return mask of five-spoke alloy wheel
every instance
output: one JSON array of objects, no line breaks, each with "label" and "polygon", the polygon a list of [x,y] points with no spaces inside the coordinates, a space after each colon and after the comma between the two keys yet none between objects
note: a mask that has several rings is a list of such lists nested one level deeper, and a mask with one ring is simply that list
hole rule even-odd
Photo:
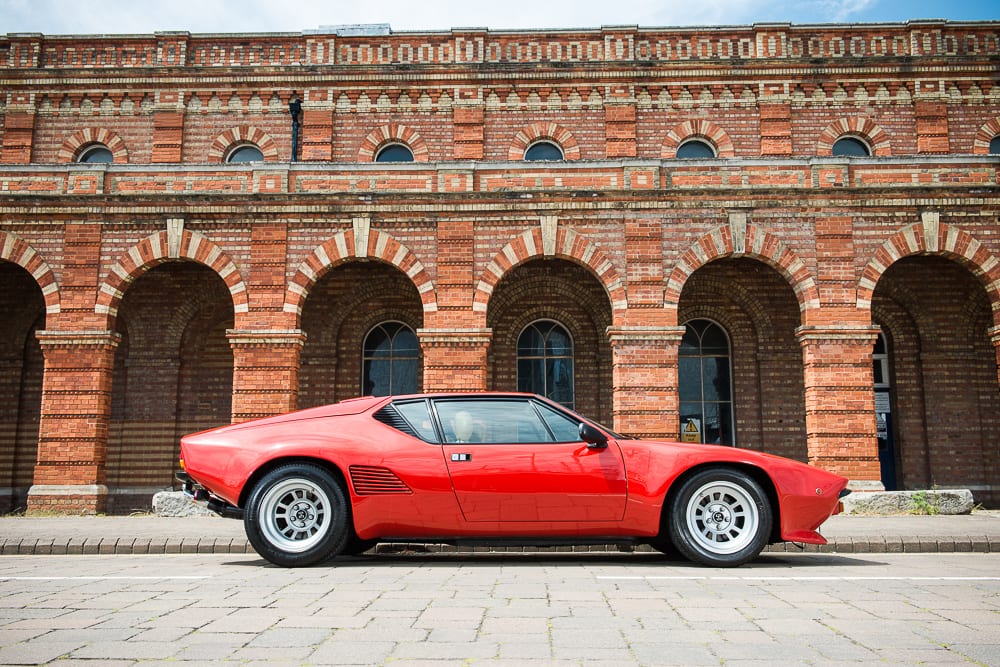
[{"label": "five-spoke alloy wheel", "polygon": [[669,511],[670,534],[677,549],[689,559],[708,566],[725,567],[737,566],[756,558],[769,540],[773,522],[771,504],[766,493],[752,477],[738,470],[725,468],[706,468],[686,479],[673,498]]},{"label": "five-spoke alloy wheel", "polygon": [[283,566],[305,566],[326,560],[341,552],[350,533],[349,510],[343,489],[327,471],[312,464],[288,464],[277,468],[260,479],[249,496],[244,517],[245,528],[249,540],[259,554],[272,563]]}]

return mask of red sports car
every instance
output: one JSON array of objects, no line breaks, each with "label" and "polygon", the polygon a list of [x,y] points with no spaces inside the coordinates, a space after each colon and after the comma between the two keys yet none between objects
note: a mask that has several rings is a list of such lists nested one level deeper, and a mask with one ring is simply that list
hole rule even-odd
[{"label": "red sports car", "polygon": [[180,443],[185,490],[223,516],[243,519],[249,540],[260,555],[280,566],[308,566],[341,554],[359,554],[380,541],[529,543],[533,544],[646,543],[708,566],[738,566],[755,558],[768,543],[783,541],[825,544],[817,529],[837,508],[847,479],[785,458],[731,447],[628,439],[545,399],[529,394],[477,393],[361,398],[185,436]]}]

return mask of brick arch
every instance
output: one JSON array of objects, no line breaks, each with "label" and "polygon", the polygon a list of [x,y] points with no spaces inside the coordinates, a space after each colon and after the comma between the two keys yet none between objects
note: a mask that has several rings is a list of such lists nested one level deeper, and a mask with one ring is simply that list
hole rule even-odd
[{"label": "brick arch", "polygon": [[701,238],[682,255],[668,278],[664,302],[665,306],[676,310],[679,306],[681,293],[686,282],[696,270],[714,260],[726,257],[749,257],[763,262],[778,271],[792,288],[799,305],[800,312],[820,308],[819,292],[814,278],[803,261],[776,236],[754,225],[748,224],[744,227],[739,225],[728,225],[720,227]]},{"label": "brick arch", "polygon": [[104,128],[96,127],[91,127],[78,130],[65,140],[59,150],[58,157],[60,162],[69,163],[74,162],[81,149],[93,144],[104,144],[111,152],[115,163],[128,163],[129,159],[127,148],[120,136],[113,132]]},{"label": "brick arch", "polygon": [[296,318],[300,318],[305,301],[312,287],[331,269],[354,258],[372,259],[385,262],[397,268],[409,277],[420,295],[424,314],[437,311],[435,286],[426,269],[413,253],[389,234],[376,230],[370,230],[366,254],[357,254],[355,230],[347,230],[337,234],[313,250],[298,266],[287,288],[283,308],[283,312],[295,314]]},{"label": "brick arch", "polygon": [[358,154],[358,162],[374,162],[378,151],[387,144],[398,143],[406,145],[413,153],[414,162],[429,162],[429,155],[426,143],[417,131],[405,125],[393,122],[382,126],[369,133],[362,142]]},{"label": "brick arch", "polygon": [[1000,117],[996,117],[988,121],[980,127],[975,136],[973,147],[973,153],[982,155],[989,154],[990,143],[992,139],[1000,135]]},{"label": "brick arch", "polygon": [[209,150],[208,160],[222,162],[228,151],[240,144],[253,144],[261,150],[265,161],[276,161],[278,157],[277,145],[267,132],[257,127],[246,125],[241,125],[227,130],[216,137]]},{"label": "brick arch", "polygon": [[857,308],[870,309],[874,291],[881,277],[890,266],[904,257],[922,254],[938,255],[955,261],[971,271],[985,288],[993,310],[994,325],[1000,326],[1000,259],[975,237],[955,226],[943,224],[932,218],[909,225],[900,230],[877,249],[863,271],[858,284]]},{"label": "brick arch", "polygon": [[731,158],[735,156],[735,151],[733,143],[724,129],[711,121],[700,119],[692,119],[680,123],[669,130],[666,135],[661,147],[661,159],[671,159],[676,157],[677,148],[686,140],[693,138],[698,138],[707,141],[714,147],[718,158]]},{"label": "brick arch", "polygon": [[0,231],[0,260],[5,260],[18,265],[32,275],[42,292],[46,308],[46,315],[52,315],[60,312],[60,294],[58,284],[54,274],[49,266],[37,251],[26,241],[13,233]]},{"label": "brick arch", "polygon": [[865,140],[871,148],[872,156],[888,156],[892,154],[889,136],[875,121],[866,117],[857,116],[842,118],[836,121],[823,130],[818,140],[816,154],[820,156],[831,156],[834,143],[839,139],[845,136],[852,137],[859,137]]},{"label": "brick arch", "polygon": [[564,159],[568,161],[579,160],[581,153],[579,145],[572,133],[566,128],[554,122],[530,124],[516,133],[508,152],[508,161],[520,161],[524,159],[525,152],[532,143],[542,140],[549,140],[558,145],[563,151]]},{"label": "brick arch", "polygon": [[248,313],[248,296],[246,286],[239,271],[231,258],[214,243],[198,232],[184,230],[174,239],[168,231],[162,231],[151,235],[140,241],[125,252],[111,268],[98,290],[95,312],[108,318],[109,328],[113,328],[119,305],[129,285],[149,269],[170,260],[189,260],[202,264],[215,271],[225,283],[232,297],[235,314]]},{"label": "brick arch", "polygon": [[544,245],[541,228],[526,230],[508,243],[485,268],[477,284],[473,302],[473,311],[485,315],[494,289],[504,275],[514,268],[530,260],[550,256],[569,260],[590,270],[602,285],[609,298],[613,318],[628,309],[627,297],[623,282],[614,266],[605,253],[584,236],[567,227],[560,225],[556,231],[553,252],[543,252]]}]

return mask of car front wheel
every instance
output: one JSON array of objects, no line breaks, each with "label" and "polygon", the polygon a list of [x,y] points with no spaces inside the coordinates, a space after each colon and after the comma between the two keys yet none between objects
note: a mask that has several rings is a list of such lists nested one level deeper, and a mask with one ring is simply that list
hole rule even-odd
[{"label": "car front wheel", "polygon": [[673,499],[670,510],[671,537],[678,550],[689,559],[704,565],[718,567],[732,567],[741,565],[756,558],[766,545],[771,532],[773,520],[771,504],[766,493],[752,477],[735,469],[712,468],[699,471],[684,482]]},{"label": "car front wheel", "polygon": [[317,466],[306,464],[290,464],[274,469],[258,481],[249,496],[244,517],[245,528],[249,541],[260,555],[274,564],[286,567],[307,566],[326,560],[336,555],[343,549],[349,534],[349,512],[346,497],[341,487],[328,472]]}]

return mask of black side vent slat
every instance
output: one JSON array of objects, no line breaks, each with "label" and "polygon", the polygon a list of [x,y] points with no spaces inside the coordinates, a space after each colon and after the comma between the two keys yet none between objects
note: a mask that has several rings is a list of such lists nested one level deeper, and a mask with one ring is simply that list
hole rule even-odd
[{"label": "black side vent slat", "polygon": [[397,476],[389,469],[377,466],[350,466],[349,470],[353,486],[357,495],[411,494],[412,490]]},{"label": "black side vent slat", "polygon": [[386,406],[374,414],[375,419],[395,429],[414,437],[419,437],[415,431],[393,406],[391,404]]}]

